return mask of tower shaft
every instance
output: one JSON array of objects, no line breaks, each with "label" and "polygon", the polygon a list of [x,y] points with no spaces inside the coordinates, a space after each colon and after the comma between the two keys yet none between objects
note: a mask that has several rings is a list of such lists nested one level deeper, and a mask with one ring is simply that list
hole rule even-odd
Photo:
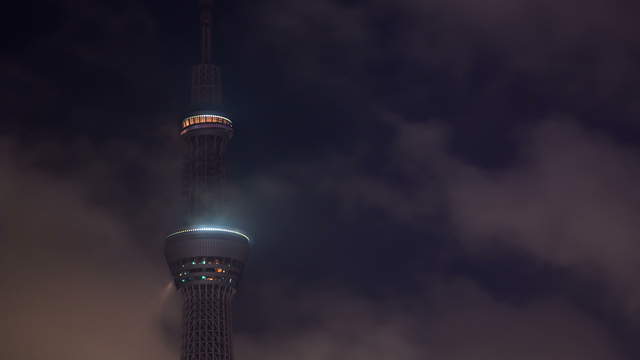
[{"label": "tower shaft", "polygon": [[208,131],[185,136],[184,141],[183,177],[184,193],[186,208],[187,222],[192,224],[209,223],[220,216],[224,203],[224,195],[223,182],[225,174],[224,165],[224,155],[231,136],[227,131]]},{"label": "tower shaft", "polygon": [[231,302],[234,290],[231,286],[218,286],[211,284],[201,284],[181,288],[180,292],[183,298],[183,332],[182,360],[233,360],[231,320]]}]

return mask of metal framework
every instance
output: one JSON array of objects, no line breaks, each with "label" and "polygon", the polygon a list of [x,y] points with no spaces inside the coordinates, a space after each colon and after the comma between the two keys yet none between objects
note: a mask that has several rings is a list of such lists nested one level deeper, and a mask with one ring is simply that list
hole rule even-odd
[{"label": "metal framework", "polygon": [[180,292],[183,297],[183,337],[182,360],[233,360],[232,348],[231,305],[232,297],[235,291],[231,286],[222,286],[215,284],[199,284],[181,288]]},{"label": "metal framework", "polygon": [[216,218],[224,201],[223,192],[223,182],[225,174],[224,165],[224,154],[231,135],[226,132],[208,133],[203,134],[194,131],[186,134],[185,139],[186,148],[184,153],[183,172],[183,195],[186,201],[187,216],[193,219],[210,218]]}]

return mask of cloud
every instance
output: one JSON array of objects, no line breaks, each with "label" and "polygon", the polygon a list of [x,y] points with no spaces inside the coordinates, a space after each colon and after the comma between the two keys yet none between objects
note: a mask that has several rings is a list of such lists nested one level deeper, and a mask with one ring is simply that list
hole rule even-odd
[{"label": "cloud", "polygon": [[[631,2],[622,2],[613,7],[610,2],[596,0],[578,4],[573,1],[535,1],[531,0],[478,2],[472,0],[438,1],[416,1],[412,0],[352,2],[324,1],[303,7],[297,1],[280,0],[257,5],[259,9],[251,12],[260,35],[250,44],[265,44],[275,63],[283,66],[282,81],[306,91],[311,87],[324,94],[338,94],[335,99],[347,99],[351,106],[365,108],[374,104],[383,105],[397,113],[410,115],[443,117],[459,126],[479,126],[469,119],[481,117],[488,126],[499,124],[509,128],[514,125],[506,119],[518,115],[525,122],[530,116],[539,119],[560,112],[574,115],[582,121],[610,126],[616,125],[637,130],[638,101],[629,95],[640,78],[631,49],[640,42],[632,15],[638,6]],[[593,114],[617,114],[606,119]]]},{"label": "cloud", "polygon": [[537,256],[558,264],[581,267],[595,266],[609,275],[609,279],[631,290],[636,287],[631,280],[640,269],[632,254],[640,249],[637,239],[640,234],[640,227],[636,220],[640,214],[640,194],[633,184],[640,180],[640,171],[636,168],[637,149],[619,145],[570,123],[551,122],[534,129],[525,148],[525,157],[519,166],[501,172],[493,173],[476,169],[469,169],[450,181],[448,188],[451,203],[452,226],[459,231],[460,238],[472,245],[481,239],[495,238],[514,243],[529,250]]},{"label": "cloud", "polygon": [[462,240],[472,248],[482,247],[487,240],[499,239],[530,251],[534,256],[558,265],[579,269],[595,278],[604,277],[607,284],[611,285],[628,310],[636,312],[638,294],[633,279],[640,269],[632,254],[639,249],[637,239],[640,228],[635,220],[640,214],[639,202],[640,194],[633,185],[640,179],[640,173],[635,165],[638,153],[636,148],[616,144],[607,138],[581,128],[573,123],[548,122],[533,130],[524,148],[524,157],[518,166],[499,172],[490,172],[472,168],[460,169],[456,176],[446,179],[452,225]]},{"label": "cloud", "polygon": [[[634,312],[637,296],[634,279],[639,270],[635,255],[639,250],[640,227],[636,220],[640,215],[640,193],[634,185],[640,180],[640,172],[637,167],[638,149],[632,146],[621,145],[594,131],[590,131],[568,119],[553,119],[520,130],[518,154],[510,165],[499,169],[484,168],[453,154],[451,144],[453,133],[447,126],[437,122],[411,123],[396,116],[390,118],[395,125],[393,139],[385,150],[390,158],[374,173],[366,171],[362,164],[363,155],[323,166],[311,174],[326,183],[324,189],[338,195],[345,208],[356,212],[371,208],[382,210],[400,223],[409,224],[425,230],[436,228],[444,229],[467,248],[478,255],[500,242],[525,250],[533,257],[555,265],[578,270],[589,277],[607,283]],[[437,215],[446,215],[446,223],[434,223]],[[321,177],[327,173],[341,175],[337,177]],[[332,171],[324,171],[328,166],[336,166]]]},{"label": "cloud", "polygon": [[[527,273],[528,268],[544,269],[546,275],[533,279],[549,291],[527,290],[523,304],[497,302],[489,313],[497,312],[494,319],[498,326],[511,327],[500,320],[511,316],[533,326],[546,336],[540,343],[558,345],[541,351],[558,351],[562,358],[607,358],[605,349],[582,354],[577,348],[562,348],[559,334],[543,330],[546,326],[575,334],[578,339],[564,341],[582,343],[581,336],[614,336],[613,349],[637,328],[637,288],[634,280],[638,271],[636,257],[640,229],[635,220],[639,214],[640,194],[634,186],[640,178],[637,166],[638,148],[618,143],[612,138],[564,117],[550,118],[533,125],[522,126],[515,134],[517,146],[510,162],[499,167],[483,167],[453,151],[454,129],[441,122],[410,122],[397,115],[387,114],[380,121],[390,127],[388,144],[358,142],[353,153],[329,152],[311,162],[290,162],[261,174],[261,184],[267,184],[273,197],[262,198],[267,203],[277,203],[280,215],[291,209],[307,208],[318,199],[333,201],[339,211],[331,215],[339,232],[349,235],[335,237],[330,227],[322,229],[324,213],[300,223],[300,216],[286,219],[292,238],[305,238],[306,247],[314,248],[316,242],[321,241],[324,247],[345,247],[344,240],[353,236],[347,224],[375,227],[376,222],[387,221],[396,228],[415,229],[416,233],[442,233],[450,245],[440,252],[445,263],[462,254],[489,271],[497,260],[509,264],[490,271],[510,271],[516,274]],[[528,341],[541,335],[500,330],[484,333],[487,341],[508,338],[507,334],[521,334],[514,339],[492,347],[498,353],[509,352],[546,358],[554,355],[527,350]],[[281,341],[295,348],[330,343],[329,334],[309,332],[295,335],[298,342],[290,344],[280,338],[266,344],[251,344],[250,348],[280,356],[283,350],[270,347],[272,342]],[[376,241],[370,250],[360,249],[353,254],[346,248],[347,256],[363,256],[359,266],[367,267],[367,256],[394,257],[398,254],[383,256],[374,250],[380,246]],[[500,291],[486,287],[483,296],[505,296],[520,291],[503,284]],[[437,325],[445,327],[448,322],[474,323],[475,312],[457,319],[446,317]],[[394,248],[412,247],[417,238],[399,236],[393,240]],[[531,263],[508,261],[505,257],[523,255]],[[594,334],[580,333],[581,321],[586,321]],[[404,348],[406,339],[400,338],[388,348]],[[433,349],[426,347],[414,350],[416,354],[429,353]],[[571,328],[553,324],[552,318],[565,318],[560,322]],[[519,281],[518,288],[529,288],[526,278]],[[320,350],[327,353],[343,351],[342,347]],[[344,266],[332,257],[331,267]],[[322,266],[322,262],[307,259],[315,266]],[[460,338],[483,337],[478,333]],[[425,308],[432,309],[433,304],[427,300]],[[470,303],[483,298],[470,296]],[[340,337],[340,331],[326,331]],[[634,345],[622,345],[633,352]],[[414,271],[409,265],[401,271]],[[385,309],[377,309],[370,312],[378,314]],[[472,355],[466,353],[458,358],[467,358]],[[493,275],[495,282],[503,275]]]},{"label": "cloud", "polygon": [[[72,177],[60,177],[33,164],[30,159],[44,160],[4,137],[0,143],[2,156],[0,160],[0,198],[3,206],[0,215],[0,236],[2,240],[0,256],[0,282],[3,290],[0,305],[6,311],[0,329],[3,340],[0,358],[33,359],[93,358],[98,359],[141,357],[168,359],[176,357],[162,337],[157,322],[161,319],[160,312],[173,312],[161,302],[162,290],[168,279],[164,270],[133,238],[141,232],[130,222],[121,217],[114,203],[100,204],[93,200],[91,194],[99,186],[108,185],[108,181],[100,183]],[[148,236],[156,231],[143,231]]]},{"label": "cloud", "polygon": [[432,278],[423,295],[407,299],[399,295],[374,301],[352,293],[327,290],[301,294],[265,285],[261,305],[275,313],[269,320],[269,333],[256,336],[240,333],[237,338],[238,357],[249,359],[302,359],[313,360],[339,357],[353,359],[388,359],[392,358],[456,360],[461,359],[497,360],[506,359],[624,359],[615,349],[607,334],[587,317],[561,301],[546,301],[519,308],[505,306],[471,283],[460,279],[443,281]]}]

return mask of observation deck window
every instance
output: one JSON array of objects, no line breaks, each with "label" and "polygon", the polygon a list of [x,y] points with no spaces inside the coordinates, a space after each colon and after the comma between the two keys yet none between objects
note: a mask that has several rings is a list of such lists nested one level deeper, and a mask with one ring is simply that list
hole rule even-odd
[{"label": "observation deck window", "polygon": [[182,121],[182,128],[184,129],[188,127],[193,125],[204,124],[221,124],[231,126],[232,124],[231,120],[225,117],[217,115],[212,115],[206,114],[204,115],[197,115],[191,116],[187,118]]}]

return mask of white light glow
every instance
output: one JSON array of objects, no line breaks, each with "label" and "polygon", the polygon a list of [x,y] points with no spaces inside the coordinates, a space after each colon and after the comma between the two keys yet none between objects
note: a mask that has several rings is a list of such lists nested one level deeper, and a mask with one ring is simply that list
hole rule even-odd
[{"label": "white light glow", "polygon": [[251,242],[250,238],[246,235],[236,230],[218,227],[208,227],[204,226],[202,227],[198,227],[180,230],[173,233],[167,237],[171,237],[179,234],[191,232],[221,232],[232,233],[243,237],[249,242]]}]

